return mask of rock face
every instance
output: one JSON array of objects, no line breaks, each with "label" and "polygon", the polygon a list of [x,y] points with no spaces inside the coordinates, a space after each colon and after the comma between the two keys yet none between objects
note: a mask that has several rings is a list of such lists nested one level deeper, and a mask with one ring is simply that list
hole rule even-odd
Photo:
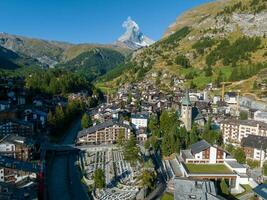
[{"label": "rock face", "polygon": [[36,39],[33,39],[20,36],[13,35],[5,33],[0,33],[0,46],[1,46],[14,52],[17,53],[30,57],[37,60],[43,65],[49,66],[52,67],[56,65],[61,60],[61,56],[65,49],[69,47],[70,45],[66,43],[59,43],[55,42]]},{"label": "rock face", "polygon": [[[158,80],[163,88],[174,82],[169,82],[173,77],[183,80],[189,85],[194,82],[197,87],[202,88],[206,87],[208,83],[218,78],[218,83],[221,79],[232,81],[236,71],[234,67],[240,68],[240,76],[245,80],[252,77],[254,72],[250,72],[243,76],[247,68],[254,66],[267,66],[266,60],[267,56],[266,50],[267,42],[267,7],[266,0],[217,0],[190,10],[177,18],[176,22],[169,26],[162,39],[149,47],[138,50],[133,53],[129,62],[135,66],[134,70],[129,68],[128,73],[125,71],[117,78],[119,85],[140,80]],[[125,35],[129,36],[134,29],[140,30],[135,24],[130,24],[131,20],[127,20],[131,26]],[[206,66],[212,67],[212,74],[208,77],[209,71]],[[170,77],[161,79],[166,73]],[[227,73],[222,71],[230,69]],[[208,73],[202,73],[208,70]]]},{"label": "rock face", "polygon": [[261,37],[267,34],[267,11],[256,14],[242,14],[234,13],[232,17],[232,19],[241,29],[244,34],[248,36],[261,36]]},{"label": "rock face", "polygon": [[155,42],[149,38],[142,33],[137,23],[130,18],[132,17],[128,17],[128,19],[123,23],[122,27],[126,29],[126,31],[116,42],[118,45],[127,47],[131,49],[138,49],[144,47],[149,46]]},{"label": "rock face", "polygon": [[[205,4],[194,9],[188,11],[182,15],[178,17],[174,23],[170,25],[164,35],[166,37],[174,33],[186,25],[202,33],[190,35],[190,40],[198,40],[202,37],[222,38],[227,37],[231,33],[240,31],[240,35],[241,34],[251,37],[257,36],[262,37],[267,34],[267,5],[265,0],[257,0],[259,1],[247,0],[242,1],[236,0],[219,0],[211,3]],[[252,2],[257,2],[257,5],[252,6]],[[262,9],[255,10],[255,8],[260,8],[258,7],[262,7]]]}]

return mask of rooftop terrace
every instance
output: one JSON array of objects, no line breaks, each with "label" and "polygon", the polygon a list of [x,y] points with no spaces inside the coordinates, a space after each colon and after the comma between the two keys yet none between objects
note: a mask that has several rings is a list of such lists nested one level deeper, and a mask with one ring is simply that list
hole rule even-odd
[{"label": "rooftop terrace", "polygon": [[186,168],[188,169],[189,173],[204,174],[232,174],[232,172],[228,167],[223,164],[185,164]]}]

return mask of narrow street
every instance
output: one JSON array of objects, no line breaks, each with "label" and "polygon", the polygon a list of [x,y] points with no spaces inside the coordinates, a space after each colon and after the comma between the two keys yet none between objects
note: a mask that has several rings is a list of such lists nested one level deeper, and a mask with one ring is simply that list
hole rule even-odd
[{"label": "narrow street", "polygon": [[[47,188],[47,192],[48,196],[47,199],[52,200],[57,200],[61,199],[68,200],[76,199],[83,200],[89,199],[89,198],[81,183],[81,179],[80,174],[78,169],[75,165],[75,160],[76,162],[77,155],[71,154],[62,154],[56,155],[52,158],[52,162],[48,167],[49,175],[48,173]],[[80,119],[76,119],[71,126],[67,131],[66,135],[60,143],[65,145],[68,144],[74,144],[77,134],[80,129]]]}]

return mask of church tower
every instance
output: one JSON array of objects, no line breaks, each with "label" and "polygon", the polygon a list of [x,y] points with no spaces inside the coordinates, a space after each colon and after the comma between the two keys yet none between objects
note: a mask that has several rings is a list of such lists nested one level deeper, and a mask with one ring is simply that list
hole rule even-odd
[{"label": "church tower", "polygon": [[182,98],[181,105],[181,120],[184,124],[187,131],[190,131],[192,127],[192,104],[190,100],[189,93],[187,90],[186,93],[184,97]]}]

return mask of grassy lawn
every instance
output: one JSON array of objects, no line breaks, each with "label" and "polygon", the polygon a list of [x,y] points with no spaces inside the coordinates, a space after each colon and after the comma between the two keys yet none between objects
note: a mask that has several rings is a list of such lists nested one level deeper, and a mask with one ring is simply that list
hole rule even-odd
[{"label": "grassy lawn", "polygon": [[219,67],[215,69],[216,76],[219,72],[220,70],[224,78],[224,81],[227,81],[230,77],[233,70],[233,67],[229,66],[222,66],[224,67]]},{"label": "grassy lawn", "polygon": [[198,87],[196,88],[202,89],[206,87],[207,85],[208,84],[212,82],[212,78],[210,77],[206,77],[204,73],[201,73],[201,74],[193,79],[193,83]]},{"label": "grassy lawn", "polygon": [[210,174],[214,173],[223,174],[230,174],[232,173],[230,169],[223,164],[186,164],[186,166],[190,173],[205,173]]},{"label": "grassy lawn", "polygon": [[244,195],[252,191],[252,189],[250,185],[241,185],[243,189],[244,187],[245,191],[239,194],[235,195],[236,198],[239,198]]},{"label": "grassy lawn", "polygon": [[174,198],[173,194],[165,192],[160,199],[161,200],[174,200]]},{"label": "grassy lawn", "polygon": [[106,84],[102,82],[98,82],[95,84],[96,88],[99,88],[103,93],[108,94],[115,93],[117,91],[116,88],[110,86],[104,85]]}]

